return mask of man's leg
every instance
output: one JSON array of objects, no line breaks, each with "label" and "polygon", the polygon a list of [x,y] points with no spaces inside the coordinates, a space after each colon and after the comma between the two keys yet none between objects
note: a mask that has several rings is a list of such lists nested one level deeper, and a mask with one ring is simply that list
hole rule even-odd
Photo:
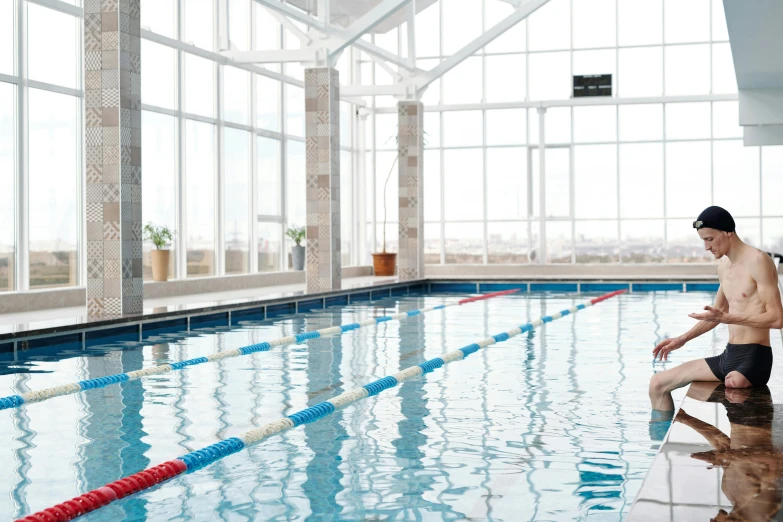
[{"label": "man's leg", "polygon": [[728,388],[735,388],[739,389],[750,388],[753,386],[748,379],[744,375],[738,371],[732,371],[727,374],[724,384]]},{"label": "man's leg", "polygon": [[674,412],[674,404],[670,392],[695,381],[719,381],[712,371],[707,363],[704,359],[701,359],[687,362],[672,369],[657,373],[652,377],[650,382],[649,393],[653,409],[657,410]]}]

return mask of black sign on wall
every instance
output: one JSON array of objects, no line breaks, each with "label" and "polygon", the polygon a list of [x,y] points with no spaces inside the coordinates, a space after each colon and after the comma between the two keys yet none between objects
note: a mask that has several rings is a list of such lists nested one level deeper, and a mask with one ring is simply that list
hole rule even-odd
[{"label": "black sign on wall", "polygon": [[602,74],[600,75],[577,75],[573,76],[573,97],[602,96],[612,96],[612,74]]}]

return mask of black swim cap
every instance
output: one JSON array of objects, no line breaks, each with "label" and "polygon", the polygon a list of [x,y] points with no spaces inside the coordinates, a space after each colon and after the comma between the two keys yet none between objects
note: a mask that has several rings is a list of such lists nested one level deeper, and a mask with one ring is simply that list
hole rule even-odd
[{"label": "black swim cap", "polygon": [[697,230],[703,228],[710,228],[727,232],[735,232],[735,223],[733,218],[727,210],[717,206],[710,206],[703,211],[693,223],[693,227]]}]

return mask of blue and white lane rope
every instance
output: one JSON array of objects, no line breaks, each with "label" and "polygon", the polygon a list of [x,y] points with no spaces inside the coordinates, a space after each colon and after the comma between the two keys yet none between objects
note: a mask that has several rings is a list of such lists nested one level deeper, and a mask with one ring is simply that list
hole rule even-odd
[{"label": "blue and white lane rope", "polygon": [[305,342],[310,339],[328,336],[338,335],[365,327],[395,320],[399,320],[433,311],[519,292],[521,288],[485,294],[440,305],[379,317],[371,318],[355,323],[331,327],[290,336],[223,352],[169,364],[158,365],[135,371],[75,382],[54,387],[0,398],[0,410],[20,407],[20,405],[41,402],[56,397],[98,388],[182,369],[191,366],[269,350],[273,347]]},{"label": "blue and white lane rope", "polygon": [[[460,360],[481,349],[506,340],[544,324],[576,312],[627,291],[620,290],[541,318],[430,360],[377,380],[295,413],[262,426],[179,457],[173,460],[97,489],[48,509],[21,519],[16,522],[67,521],[108,504],[118,499],[152,487],[182,473],[194,471],[209,465],[222,458],[240,451],[246,447],[301,425],[313,422],[362,399],[376,395],[405,381],[433,371],[449,363]],[[117,488],[117,483],[122,483],[132,478],[132,488],[126,489]],[[162,473],[159,469],[168,466],[172,468],[169,473]],[[142,480],[136,478],[145,474],[154,476]]]}]

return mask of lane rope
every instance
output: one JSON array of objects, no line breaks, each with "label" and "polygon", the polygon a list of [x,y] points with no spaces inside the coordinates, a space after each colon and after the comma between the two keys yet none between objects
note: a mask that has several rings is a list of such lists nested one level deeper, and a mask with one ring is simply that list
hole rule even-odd
[{"label": "lane rope", "polygon": [[149,376],[162,374],[192,366],[269,350],[273,347],[299,343],[325,336],[339,335],[368,326],[395,320],[400,320],[433,311],[503,296],[519,292],[522,288],[517,288],[498,292],[494,292],[435,306],[379,317],[371,318],[355,323],[315,330],[219,353],[168,364],[152,366],[144,369],[75,382],[45,389],[0,398],[0,410],[17,408],[24,404],[41,402],[52,398],[104,387]]},{"label": "lane rope", "polygon": [[423,375],[452,362],[461,360],[478,350],[509,339],[520,334],[531,331],[537,327],[604,301],[628,290],[619,290],[533,321],[430,360],[382,378],[328,400],[246,432],[236,437],[232,437],[109,484],[47,509],[20,519],[15,522],[66,522],[131,494],[147,489],[183,473],[195,471],[216,461],[275,435],[301,425],[313,422],[353,403],[394,387],[401,382]]}]

